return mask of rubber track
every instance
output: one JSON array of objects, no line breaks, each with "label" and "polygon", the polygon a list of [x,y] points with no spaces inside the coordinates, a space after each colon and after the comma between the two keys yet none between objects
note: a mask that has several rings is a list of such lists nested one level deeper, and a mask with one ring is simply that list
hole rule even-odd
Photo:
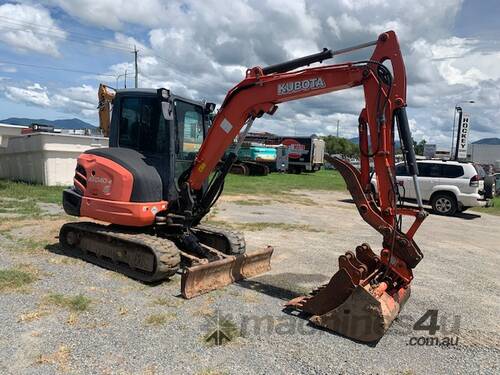
[{"label": "rubber track", "polygon": [[[142,233],[136,233],[90,222],[75,222],[66,224],[61,228],[59,239],[61,245],[65,251],[80,258],[103,267],[122,273],[132,278],[148,283],[160,281],[168,278],[176,273],[180,265],[180,252],[176,245],[170,240]],[[70,230],[77,231],[80,233],[86,233],[95,239],[100,237],[107,243],[114,240],[122,244],[128,243],[147,248],[155,256],[155,268],[153,272],[147,272],[135,269],[122,263],[118,263],[106,258],[100,257],[84,252],[77,247],[71,246],[65,241],[65,234]]]},{"label": "rubber track", "polygon": [[192,229],[196,233],[200,231],[207,235],[223,236],[226,238],[230,245],[229,249],[217,249],[224,252],[229,255],[237,255],[244,254],[246,250],[246,245],[243,233],[238,231],[231,230],[221,227],[210,224],[200,224]]}]

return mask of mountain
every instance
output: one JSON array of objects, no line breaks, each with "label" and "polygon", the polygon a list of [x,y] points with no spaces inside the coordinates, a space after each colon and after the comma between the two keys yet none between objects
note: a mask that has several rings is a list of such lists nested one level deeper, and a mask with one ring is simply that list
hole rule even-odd
[{"label": "mountain", "polygon": [[[359,137],[355,137],[353,138],[349,138],[348,140],[353,143],[357,145],[359,144]],[[395,146],[396,148],[400,148],[400,142],[399,140],[395,140]]]},{"label": "mountain", "polygon": [[353,138],[348,138],[348,142],[349,141],[357,145],[359,144],[359,137],[355,137]]},{"label": "mountain", "polygon": [[12,117],[0,121],[0,123],[4,123],[14,125],[21,125],[28,126],[34,123],[42,125],[46,125],[53,126],[58,129],[96,129],[96,127],[88,123],[76,118],[70,119],[51,120],[41,119],[20,118]]},{"label": "mountain", "polygon": [[479,144],[492,145],[500,145],[500,138],[496,138],[492,137],[494,138],[484,138],[474,142],[471,143],[475,144]]}]

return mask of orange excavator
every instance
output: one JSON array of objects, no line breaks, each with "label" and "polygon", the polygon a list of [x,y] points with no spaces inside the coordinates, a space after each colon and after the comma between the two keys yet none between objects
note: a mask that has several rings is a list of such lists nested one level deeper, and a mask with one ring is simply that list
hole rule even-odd
[{"label": "orange excavator", "polygon": [[[313,323],[357,340],[374,342],[385,333],[409,296],[413,269],[424,257],[412,237],[427,215],[423,209],[416,177],[418,173],[406,111],[406,77],[404,64],[396,35],[392,30],[382,34],[374,41],[336,51],[326,49],[318,53],[264,68],[256,67],[246,70],[246,77],[229,92],[214,117],[214,103],[198,102],[177,96],[166,89],[132,89],[111,91],[103,85],[99,91],[101,128],[109,135],[110,148],[88,150],[78,158],[73,187],[64,191],[63,200],[65,211],[71,215],[87,217],[108,223],[83,222],[67,223],[60,230],[60,242],[65,251],[145,282],[155,282],[169,277],[181,269],[181,294],[188,298],[270,270],[271,247],[249,254],[245,253],[245,241],[240,233],[205,225],[202,221],[223,191],[224,180],[236,158],[238,148],[256,118],[276,113],[280,103],[360,86],[364,89],[365,105],[359,116],[360,171],[339,158],[327,158],[341,173],[363,219],[383,236],[382,249],[378,255],[365,243],[339,257],[339,269],[329,282],[308,295],[289,301],[286,308],[298,310],[308,315]],[[395,159],[394,139],[397,128],[399,134],[402,152],[416,188],[418,208],[401,208],[394,166]],[[303,68],[342,54],[374,46],[373,53],[369,60]],[[379,189],[377,200],[372,194],[370,165],[372,161]],[[402,229],[402,216],[410,216],[414,220],[405,233]],[[232,153],[226,153],[236,136],[239,141]]]}]

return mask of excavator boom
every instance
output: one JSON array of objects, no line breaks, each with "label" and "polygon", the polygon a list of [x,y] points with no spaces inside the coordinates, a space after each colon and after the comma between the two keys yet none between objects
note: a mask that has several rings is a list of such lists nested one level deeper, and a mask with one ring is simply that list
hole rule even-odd
[{"label": "excavator boom", "polygon": [[[316,54],[266,68],[257,67],[246,70],[246,78],[229,91],[187,175],[182,176],[179,185],[187,200],[179,202],[183,212],[190,212],[194,218],[204,216],[220,195],[224,178],[236,156],[229,153],[221,167],[216,168],[224,153],[238,134],[242,140],[254,120],[265,114],[272,115],[277,111],[277,104],[355,87],[363,86],[365,105],[361,112],[359,122],[361,161],[361,172],[349,163],[336,158],[330,159],[342,175],[363,219],[383,235],[382,251],[377,256],[366,243],[359,246],[355,253],[349,252],[339,258],[339,270],[328,284],[318,290],[311,296],[301,297],[290,302],[288,306],[302,310],[312,315],[311,321],[358,340],[371,341],[381,337],[396,316],[409,295],[409,285],[413,277],[412,270],[424,256],[413,240],[414,234],[426,216],[419,199],[419,209],[398,208],[398,187],[395,179],[394,140],[396,124],[400,135],[403,153],[418,194],[416,161],[406,114],[406,77],[404,64],[396,35],[391,31],[380,35],[377,41],[338,51],[325,50]],[[337,55],[374,45],[375,49],[369,60],[316,67],[290,71]],[[379,190],[378,202],[372,197],[370,189],[370,161],[373,161]],[[407,233],[401,232],[401,215],[413,216],[414,221]],[[345,324],[348,316],[351,322],[369,320],[371,329],[359,331],[359,325]],[[205,193],[200,195],[200,189],[213,171],[215,172]]]}]

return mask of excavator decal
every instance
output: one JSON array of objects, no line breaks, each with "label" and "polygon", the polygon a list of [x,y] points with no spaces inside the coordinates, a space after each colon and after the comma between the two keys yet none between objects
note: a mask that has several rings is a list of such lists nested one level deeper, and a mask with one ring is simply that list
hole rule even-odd
[{"label": "excavator decal", "polygon": [[312,78],[307,80],[291,82],[278,84],[278,88],[277,91],[278,95],[282,95],[295,93],[303,91],[307,91],[312,90],[324,88],[326,87],[324,80],[320,77]]}]

